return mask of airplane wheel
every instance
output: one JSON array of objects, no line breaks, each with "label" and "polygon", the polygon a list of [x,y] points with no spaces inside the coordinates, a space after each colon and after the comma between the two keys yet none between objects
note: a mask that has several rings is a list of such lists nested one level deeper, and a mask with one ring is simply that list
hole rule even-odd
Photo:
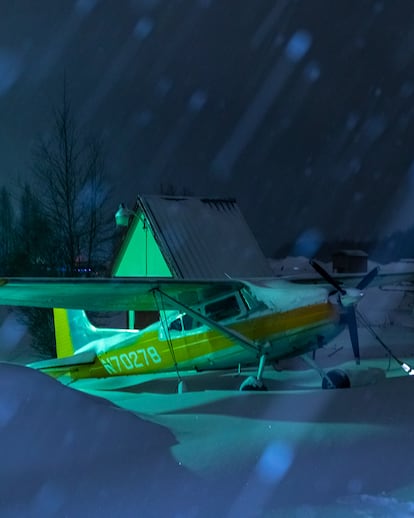
[{"label": "airplane wheel", "polygon": [[249,377],[242,383],[239,390],[242,391],[267,391],[267,387],[265,386],[263,382],[254,377]]},{"label": "airplane wheel", "polygon": [[326,375],[332,383],[333,387],[330,386],[325,378],[323,378],[322,383],[322,388],[324,389],[337,388],[335,389],[350,388],[351,386],[349,376],[343,371],[339,369],[334,369],[336,370],[329,371]]}]

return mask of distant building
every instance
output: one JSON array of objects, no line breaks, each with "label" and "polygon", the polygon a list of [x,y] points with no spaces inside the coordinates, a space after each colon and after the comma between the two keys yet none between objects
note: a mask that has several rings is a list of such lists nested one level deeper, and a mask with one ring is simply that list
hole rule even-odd
[{"label": "distant building", "polygon": [[332,267],[334,273],[362,273],[367,272],[368,264],[368,255],[366,252],[359,250],[339,250],[333,254],[332,259]]}]

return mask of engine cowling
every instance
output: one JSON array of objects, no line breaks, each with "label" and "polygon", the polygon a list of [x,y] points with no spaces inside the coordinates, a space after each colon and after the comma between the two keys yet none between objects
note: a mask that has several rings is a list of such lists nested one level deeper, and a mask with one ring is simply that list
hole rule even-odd
[{"label": "engine cowling", "polygon": [[337,389],[365,386],[377,383],[385,379],[386,377],[385,373],[382,369],[369,367],[362,368],[348,369],[334,369],[326,373],[326,375],[329,379],[331,383],[324,377],[322,381],[322,389],[338,388]]}]

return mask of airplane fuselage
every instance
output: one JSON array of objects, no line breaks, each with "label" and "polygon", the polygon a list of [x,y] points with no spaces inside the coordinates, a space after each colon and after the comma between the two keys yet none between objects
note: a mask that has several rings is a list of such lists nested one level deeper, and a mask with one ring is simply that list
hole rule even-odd
[{"label": "airplane fuselage", "polygon": [[[89,349],[94,348],[96,355],[93,363],[80,363],[57,367],[45,365],[32,365],[55,377],[68,376],[72,379],[91,377],[101,377],[174,371],[177,367],[181,370],[201,370],[229,368],[239,365],[257,364],[259,355],[257,350],[247,347],[217,330],[199,322],[195,325],[186,327],[186,315],[181,314],[171,321],[155,323],[140,331],[119,330],[111,336],[107,336],[104,340],[99,336],[87,345]],[[276,311],[265,306],[258,310],[244,312],[224,320],[226,327],[250,340],[254,343],[261,344],[261,350],[270,361],[298,355],[320,347],[333,338],[342,328],[339,322],[338,307],[328,301],[317,301],[316,303],[292,308],[285,311]],[[72,359],[76,361],[76,354]]]}]

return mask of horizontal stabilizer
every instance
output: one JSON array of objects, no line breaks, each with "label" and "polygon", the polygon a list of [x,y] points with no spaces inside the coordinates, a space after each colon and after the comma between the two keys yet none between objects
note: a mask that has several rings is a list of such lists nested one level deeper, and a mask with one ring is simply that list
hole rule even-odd
[{"label": "horizontal stabilizer", "polygon": [[62,358],[55,358],[48,360],[43,360],[32,363],[27,366],[36,369],[43,369],[54,368],[67,367],[75,365],[86,364],[93,364],[96,358],[96,353],[93,351],[85,351],[85,352],[77,354],[73,356]]}]

